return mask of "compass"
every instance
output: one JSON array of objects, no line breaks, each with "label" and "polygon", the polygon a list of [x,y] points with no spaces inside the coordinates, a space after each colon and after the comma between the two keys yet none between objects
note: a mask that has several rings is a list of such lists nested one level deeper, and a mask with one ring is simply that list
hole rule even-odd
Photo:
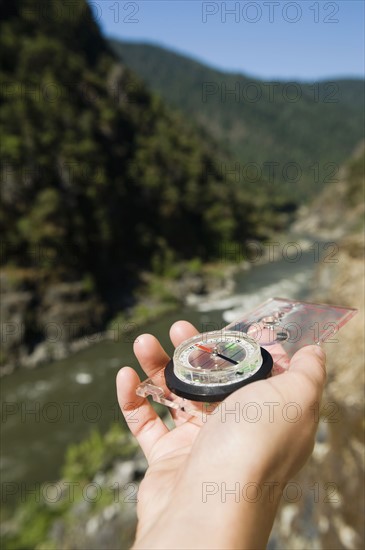
[{"label": "compass", "polygon": [[175,394],[193,401],[210,402],[220,401],[241,387],[258,380],[267,378],[271,372],[273,361],[271,355],[252,338],[243,332],[237,331],[221,330],[197,335],[185,341],[176,348],[172,359],[165,368],[165,379],[167,387]]}]

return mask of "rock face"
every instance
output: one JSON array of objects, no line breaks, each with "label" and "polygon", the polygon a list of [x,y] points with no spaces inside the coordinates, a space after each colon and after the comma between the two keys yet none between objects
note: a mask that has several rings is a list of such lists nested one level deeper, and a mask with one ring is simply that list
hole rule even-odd
[{"label": "rock face", "polygon": [[25,328],[27,321],[27,313],[34,297],[31,292],[23,291],[3,293],[3,285],[2,283],[1,301],[0,305],[1,325],[1,335],[2,353],[6,355],[10,355],[18,353],[20,355],[25,353],[24,344]]},{"label": "rock face", "polygon": [[2,360],[1,373],[5,374],[20,365],[31,367],[48,360],[62,358],[67,352],[67,348],[74,339],[93,333],[100,327],[103,320],[104,308],[95,295],[86,289],[83,281],[53,284],[49,285],[45,292],[36,284],[22,284],[19,288],[10,281],[8,276],[3,273],[1,277],[1,324]]},{"label": "rock face", "polygon": [[364,295],[363,291],[364,271],[363,253],[364,240],[362,235],[351,235],[339,242],[339,260],[335,267],[323,264],[318,273],[317,286],[313,300],[359,308],[359,312],[341,331],[336,342],[326,343],[328,380],[323,400],[321,419],[313,456],[285,494],[272,535],[269,548],[310,549],[358,549],[363,548],[365,534],[364,529],[364,492],[363,488],[365,451],[363,426],[364,410]]},{"label": "rock face", "polygon": [[70,341],[84,334],[95,332],[95,329],[99,326],[102,315],[102,308],[95,297],[92,296],[85,290],[82,282],[77,282],[73,283],[60,283],[49,287],[46,291],[43,298],[38,318],[44,333],[49,328],[54,328],[55,338],[64,341]]},{"label": "rock face", "polygon": [[313,237],[319,237],[325,240],[332,241],[357,232],[361,229],[365,208],[363,189],[363,172],[365,148],[364,143],[360,143],[351,160],[341,168],[333,183],[324,188],[310,205],[302,206],[295,222],[292,226],[292,232],[300,234],[307,234]]},{"label": "rock face", "polygon": [[[1,273],[1,331],[3,355],[0,367],[0,376],[11,373],[18,366],[33,368],[43,363],[61,359],[101,339],[115,337],[115,333],[106,330],[106,309],[112,310],[113,304],[103,304],[93,291],[87,289],[83,281],[66,282],[43,285],[30,278],[30,282],[22,273],[21,283],[11,282],[10,277]],[[227,296],[234,288],[234,274],[245,266],[228,265],[223,268],[209,263],[192,273],[181,264],[179,278],[161,278],[156,281],[156,276],[147,272],[143,274],[144,283],[152,287],[151,280],[156,283],[159,290],[156,296],[153,292],[130,301],[145,310],[140,319],[132,307],[124,309],[128,315],[121,324],[126,325],[128,318],[135,325],[157,317],[172,308],[184,303],[190,304],[200,300],[202,296]],[[93,338],[84,338],[92,334]]]}]

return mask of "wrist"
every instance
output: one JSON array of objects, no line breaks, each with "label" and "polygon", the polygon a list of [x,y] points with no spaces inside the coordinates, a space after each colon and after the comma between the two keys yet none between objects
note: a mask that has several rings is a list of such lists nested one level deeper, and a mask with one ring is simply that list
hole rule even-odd
[{"label": "wrist", "polygon": [[205,480],[196,478],[189,486],[178,484],[175,493],[171,499],[169,507],[148,530],[144,529],[137,538],[134,546],[134,550],[151,549],[191,549],[204,548],[215,549],[228,548],[232,549],[255,548],[262,548],[266,546],[281,497],[283,486],[277,482],[271,481],[253,481],[248,479],[237,481],[232,480],[231,475],[229,480],[211,481],[205,476]]}]

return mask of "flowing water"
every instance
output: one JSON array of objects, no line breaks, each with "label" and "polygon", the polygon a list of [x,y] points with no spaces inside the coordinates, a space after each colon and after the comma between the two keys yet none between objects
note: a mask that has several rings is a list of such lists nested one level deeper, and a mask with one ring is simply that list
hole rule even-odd
[{"label": "flowing water", "polygon": [[[130,334],[120,342],[106,341],[98,343],[63,360],[44,365],[34,370],[20,369],[2,380],[1,386],[2,402],[2,439],[1,476],[2,482],[13,482],[28,485],[58,479],[66,448],[69,444],[79,442],[97,425],[104,432],[114,420],[120,418],[115,393],[115,376],[121,365],[135,366],[139,373],[143,377],[132,351],[132,343],[137,334]],[[246,311],[272,296],[303,299],[308,298],[311,288],[316,265],[313,260],[313,254],[308,250],[297,263],[283,260],[258,266],[238,275],[235,294],[224,300],[215,301],[203,298],[195,307],[185,308],[141,327],[140,332],[149,332],[157,336],[170,354],[173,350],[168,334],[169,326],[178,319],[188,319],[201,330],[208,326],[220,328],[239,315],[241,311]]]}]

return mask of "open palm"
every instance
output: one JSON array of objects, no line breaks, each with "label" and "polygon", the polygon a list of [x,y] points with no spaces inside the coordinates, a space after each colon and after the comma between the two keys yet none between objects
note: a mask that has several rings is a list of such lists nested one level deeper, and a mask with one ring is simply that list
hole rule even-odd
[{"label": "open palm", "polygon": [[[143,517],[145,511],[149,510],[149,519],[148,524],[161,514],[170,501],[172,491],[190,453],[192,445],[200,430],[200,426],[193,419],[187,420],[185,414],[180,417],[178,411],[171,412],[175,423],[175,428],[170,431],[147,400],[136,395],[136,388],[141,381],[134,370],[129,367],[125,367],[118,372],[117,383],[118,401],[131,431],[136,437],[148,461],[149,466],[144,479],[141,484],[138,496],[138,517]],[[152,377],[168,364],[169,357],[156,338],[148,334],[137,337],[134,347],[135,354],[147,376]],[[182,321],[173,325],[170,332],[171,340],[175,347],[198,332],[190,323]]]},{"label": "open palm", "polygon": [[[139,490],[137,511],[139,520],[136,540],[144,540],[154,527],[179,501],[185,509],[198,510],[201,502],[201,487],[207,479],[219,483],[256,480],[261,483],[267,480],[274,481],[281,487],[300,469],[312,451],[318,418],[313,412],[314,405],[319,403],[325,379],[324,354],[318,346],[309,346],[299,351],[291,360],[289,369],[285,374],[256,382],[242,388],[227,398],[222,404],[226,406],[227,414],[212,414],[202,426],[195,418],[187,419],[183,413],[172,411],[175,426],[171,431],[157,414],[148,400],[136,395],[136,387],[141,382],[136,372],[127,366],[118,373],[117,382],[118,401],[131,431],[136,437],[147,459],[149,465]],[[169,357],[155,337],[146,333],[137,339],[134,346],[135,354],[147,376],[152,378],[169,362]],[[181,321],[171,326],[170,337],[175,347],[198,332],[189,322]],[[260,410],[260,417],[254,421],[245,421],[241,414],[242,409],[251,404]],[[300,417],[294,422],[283,417],[282,410],[288,410],[289,404],[295,404],[296,409],[301,411]],[[195,548],[200,547],[195,537]]]}]

